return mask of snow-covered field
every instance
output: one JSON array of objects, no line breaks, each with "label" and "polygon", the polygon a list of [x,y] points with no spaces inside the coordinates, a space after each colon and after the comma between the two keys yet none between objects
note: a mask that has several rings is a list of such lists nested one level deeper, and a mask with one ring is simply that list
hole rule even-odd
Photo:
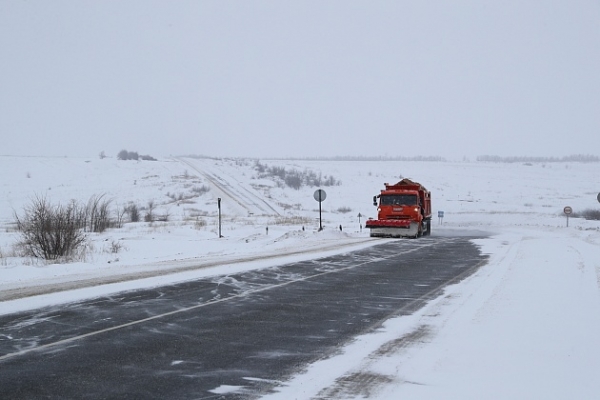
[{"label": "snow-covered field", "polygon": [[[112,159],[17,157],[0,156],[0,163],[0,310],[2,314],[119,291],[245,270],[352,250],[380,243],[359,228],[366,218],[375,216],[372,198],[384,185],[408,177],[420,182],[432,191],[434,215],[444,210],[443,224],[435,217],[432,235],[463,235],[487,233],[489,237],[475,241],[491,260],[473,276],[453,286],[414,315],[390,319],[378,331],[358,338],[336,356],[314,363],[267,399],[352,398],[478,399],[483,398],[593,399],[600,393],[600,381],[595,378],[600,368],[600,222],[571,217],[567,228],[563,208],[570,205],[575,212],[600,208],[596,198],[600,190],[599,163],[504,164],[469,162],[369,162],[260,160],[260,164],[312,172],[341,181],[341,185],[322,187],[328,193],[322,209],[324,231],[318,232],[318,204],[312,197],[316,187],[286,188],[271,178],[258,178],[254,160],[230,159],[164,159],[154,162],[119,161]],[[72,200],[83,202],[102,194],[115,211],[136,203],[144,216],[150,201],[155,205],[154,214],[166,221],[127,223],[121,228],[89,234],[87,250],[70,262],[52,264],[21,256],[15,245],[19,238],[13,220],[36,196],[65,204]],[[219,238],[217,197],[222,198],[222,238]]]}]

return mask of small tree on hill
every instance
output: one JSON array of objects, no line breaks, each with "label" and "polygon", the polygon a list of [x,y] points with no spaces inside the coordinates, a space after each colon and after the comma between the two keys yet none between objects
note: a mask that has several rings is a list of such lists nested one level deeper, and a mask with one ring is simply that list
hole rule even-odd
[{"label": "small tree on hill", "polygon": [[117,155],[117,159],[120,160],[128,160],[129,154],[127,150],[121,150]]}]

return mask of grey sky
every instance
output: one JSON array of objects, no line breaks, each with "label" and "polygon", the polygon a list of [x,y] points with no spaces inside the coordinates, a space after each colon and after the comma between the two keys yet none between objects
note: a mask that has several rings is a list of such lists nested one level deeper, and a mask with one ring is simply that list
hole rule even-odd
[{"label": "grey sky", "polygon": [[95,156],[102,150],[113,157],[121,148],[157,156],[190,153],[221,156],[439,155],[450,159],[487,154],[502,155],[560,156],[579,153],[600,155],[600,3],[596,1],[275,1],[5,1],[0,1],[0,154]]}]

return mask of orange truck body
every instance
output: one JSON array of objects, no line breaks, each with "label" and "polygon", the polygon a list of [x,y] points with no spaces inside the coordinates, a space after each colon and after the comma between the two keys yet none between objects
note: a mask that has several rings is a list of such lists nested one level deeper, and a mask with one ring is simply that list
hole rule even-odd
[{"label": "orange truck body", "polygon": [[366,220],[366,228],[370,228],[370,237],[413,237],[428,236],[431,232],[431,193],[422,185],[406,178],[395,184],[391,185],[387,183],[381,193],[373,198],[373,204],[378,207],[378,218]]}]

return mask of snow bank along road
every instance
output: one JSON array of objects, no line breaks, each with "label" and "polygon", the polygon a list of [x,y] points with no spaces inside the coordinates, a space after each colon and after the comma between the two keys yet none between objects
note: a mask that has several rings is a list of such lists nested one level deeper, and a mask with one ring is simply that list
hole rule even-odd
[{"label": "snow bank along road", "polygon": [[293,257],[313,258],[320,254],[331,251],[338,252],[343,249],[347,251],[381,239],[365,238],[349,238],[332,241],[323,240],[318,244],[311,242],[309,248],[300,244],[292,250],[286,249],[279,249],[268,252],[263,251],[257,254],[233,255],[227,256],[219,255],[213,258],[209,256],[180,260],[154,263],[145,265],[122,265],[108,275],[102,269],[97,272],[88,271],[84,274],[74,274],[52,278],[44,277],[43,279],[20,282],[0,283],[0,302],[4,302],[29,297],[87,288],[103,285],[107,285],[177,274],[190,271],[196,271],[226,264],[230,265],[248,263],[253,261],[282,260]]},{"label": "snow bank along road", "polygon": [[[247,398],[266,393],[310,363],[334,352],[358,334],[371,331],[391,316],[411,313],[439,294],[443,287],[473,273],[487,259],[467,237],[431,237],[416,241],[393,241],[352,253],[226,276],[221,276],[149,290],[126,292],[119,295],[0,317],[0,385],[4,398],[75,398],[83,396],[94,398]],[[399,341],[380,348],[380,357],[404,344]]]}]

